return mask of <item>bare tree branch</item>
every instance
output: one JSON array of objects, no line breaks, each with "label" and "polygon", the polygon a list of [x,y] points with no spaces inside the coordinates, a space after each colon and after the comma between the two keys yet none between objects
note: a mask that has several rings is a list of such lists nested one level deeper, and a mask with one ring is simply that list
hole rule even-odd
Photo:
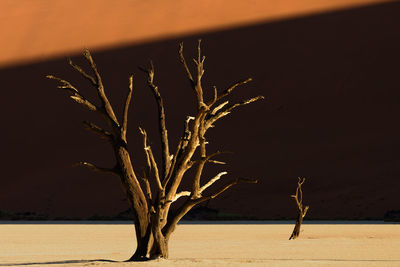
[{"label": "bare tree branch", "polygon": [[189,191],[183,191],[181,192],[176,194],[174,199],[171,201],[174,202],[177,200],[181,197],[186,196],[190,196],[191,194],[191,192]]},{"label": "bare tree branch", "polygon": [[163,178],[162,185],[162,187],[165,189],[173,174],[175,169],[176,162],[178,161],[178,157],[179,157],[182,151],[182,140],[179,141],[175,154],[173,155],[171,165],[168,173],[164,180]]},{"label": "bare tree branch", "polygon": [[123,124],[121,130],[121,137],[127,144],[126,136],[128,121],[128,112],[132,94],[133,90],[133,75],[130,75],[129,80],[129,88],[128,95],[127,95],[124,107],[123,116]]},{"label": "bare tree branch", "polygon": [[88,168],[94,171],[98,172],[107,173],[115,175],[119,177],[120,176],[120,172],[118,168],[117,167],[111,168],[105,168],[99,167],[91,163],[85,162],[78,162],[73,165],[74,166],[83,166]]},{"label": "bare tree branch", "polygon": [[200,194],[214,183],[221,178],[221,176],[225,175],[228,173],[226,172],[222,172],[218,174],[214,177],[215,178],[209,179],[211,180],[200,188]]},{"label": "bare tree branch", "polygon": [[264,96],[259,96],[252,98],[235,104],[231,106],[226,109],[227,112],[231,112],[234,109],[240,106],[243,106],[251,103],[256,101],[264,99]]},{"label": "bare tree branch", "polygon": [[213,99],[212,99],[205,104],[209,107],[209,108],[215,104],[217,102],[218,98],[218,91],[216,86],[213,86],[214,92],[214,94]]},{"label": "bare tree branch", "polygon": [[76,102],[83,105],[88,108],[88,109],[92,111],[96,111],[97,110],[96,106],[95,106],[88,101],[89,100],[84,99],[80,96],[76,96],[76,95],[74,96],[70,96],[71,100],[72,99]]},{"label": "bare tree branch", "polygon": [[148,204],[149,207],[153,206],[152,205],[152,194],[150,185],[148,177],[146,173],[147,172],[143,172],[142,182],[143,181],[145,185],[145,194]]},{"label": "bare tree branch", "polygon": [[147,170],[147,177],[146,175],[147,179],[151,172],[152,166],[150,158],[149,151],[145,148],[147,148],[147,134],[144,130],[139,127],[139,129],[143,137],[143,143],[144,151],[146,156]]},{"label": "bare tree branch", "polygon": [[162,178],[165,179],[169,171],[171,165],[169,148],[168,133],[166,127],[165,109],[164,108],[163,101],[157,86],[154,83],[154,65],[150,60],[151,68],[148,70],[141,68],[140,69],[148,74],[148,84],[152,91],[154,96],[157,103],[159,119],[159,129],[161,138],[162,150]]},{"label": "bare tree branch", "polygon": [[98,135],[102,138],[112,142],[113,138],[113,135],[109,132],[96,125],[93,123],[87,121],[83,121],[85,128],[86,129]]},{"label": "bare tree branch", "polygon": [[227,163],[225,162],[214,160],[209,160],[208,162],[216,164],[224,165]]},{"label": "bare tree branch", "polygon": [[200,181],[204,167],[206,162],[205,158],[202,158],[198,164],[195,175],[194,176],[192,186],[192,194],[194,198],[196,198],[200,197]]},{"label": "bare tree branch", "polygon": [[95,78],[88,74],[79,66],[73,63],[73,62],[69,57],[68,60],[69,65],[70,65],[77,71],[92,83],[93,86],[97,86],[98,85]]},{"label": "bare tree branch", "polygon": [[67,91],[68,91],[73,94],[77,94],[81,96],[81,94],[79,92],[72,84],[65,80],[55,76],[51,75],[46,75],[46,78],[56,80],[62,83],[63,85],[56,86],[58,87],[56,88],[65,89]]},{"label": "bare tree branch", "polygon": [[197,71],[196,78],[194,79],[189,69],[183,54],[183,43],[180,44],[180,48],[179,52],[180,60],[183,65],[193,90],[194,90],[197,98],[198,108],[199,110],[202,106],[206,106],[208,109],[208,106],[204,104],[203,97],[203,91],[201,83],[201,79],[204,73],[204,66],[205,56],[201,57],[201,39],[198,40],[197,55],[197,59],[193,59],[196,65],[197,69]]},{"label": "bare tree branch", "polygon": [[194,117],[188,116],[187,117],[184,123],[184,131],[182,137],[177,146],[177,148],[175,153],[172,157],[172,161],[167,176],[163,181],[163,188],[165,189],[173,174],[175,170],[175,167],[187,145],[191,137],[191,132],[189,129],[189,125],[190,121],[195,119]]},{"label": "bare tree branch", "polygon": [[163,190],[163,188],[161,184],[158,168],[157,164],[155,160],[150,146],[148,145],[147,144],[147,134],[145,130],[139,127],[139,129],[143,137],[144,149],[145,153],[146,153],[148,165],[150,170],[154,170],[153,171],[156,181],[157,185],[159,189],[159,190]]},{"label": "bare tree branch", "polygon": [[208,160],[207,156],[206,155],[206,140],[204,136],[205,132],[204,123],[204,118],[206,114],[204,114],[202,119],[200,121],[199,131],[198,135],[199,141],[200,151],[200,155],[201,159],[197,167],[197,169],[193,180],[192,191],[192,195],[197,198],[200,194],[200,181],[204,167]]},{"label": "bare tree branch", "polygon": [[184,56],[183,53],[183,41],[179,46],[179,55],[181,63],[182,63],[188,78],[192,87],[194,87],[194,80],[192,75],[189,69]]},{"label": "bare tree branch", "polygon": [[[301,213],[303,213],[303,204],[302,206],[303,195],[301,186],[304,184],[305,180],[305,178],[298,177],[298,183],[296,190],[296,194],[290,196],[295,200],[299,210],[300,210]],[[305,208],[308,210],[308,207]]]},{"label": "bare tree branch", "polygon": [[194,88],[196,92],[198,102],[198,106],[199,108],[204,105],[202,84],[201,85],[201,80],[204,73],[204,66],[205,56],[201,57],[201,39],[198,39],[198,56],[197,61],[195,58],[194,61],[197,67],[197,76],[196,83]]},{"label": "bare tree branch", "polygon": [[224,91],[217,99],[217,101],[229,95],[235,88],[244,84],[246,84],[252,81],[252,78],[248,78],[248,79],[241,81],[237,82]]},{"label": "bare tree branch", "polygon": [[199,130],[201,121],[204,116],[206,112],[205,106],[202,106],[198,111],[193,123],[192,132],[190,139],[187,145],[183,151],[182,150],[182,155],[176,171],[174,171],[175,175],[175,179],[173,179],[170,187],[167,194],[167,199],[171,199],[173,198],[185,172],[189,169],[189,163],[191,159],[194,154],[199,143]]},{"label": "bare tree branch", "polygon": [[[203,148],[204,151],[201,152],[201,159],[195,163],[199,164],[197,166],[197,168],[193,179],[192,188],[192,195],[195,199],[196,198],[200,197],[202,191],[200,187],[200,180],[206,163],[211,161],[211,157],[212,158],[225,152],[218,151],[214,153],[207,156],[205,156],[205,152],[205,148]],[[205,144],[200,144],[200,146],[205,146]]]},{"label": "bare tree branch", "polygon": [[212,199],[216,197],[227,190],[234,185],[241,183],[254,183],[252,184],[258,183],[258,180],[254,179],[239,178],[235,180],[234,180],[228,184],[222,187],[215,193],[211,195],[201,197],[198,201],[200,201],[197,203],[203,202],[207,200]]},{"label": "bare tree branch", "polygon": [[303,211],[303,213],[302,217],[304,218],[306,216],[308,209],[309,211],[309,206],[306,206]]},{"label": "bare tree branch", "polygon": [[67,81],[52,75],[47,75],[46,77],[50,79],[56,80],[62,83],[62,85],[56,86],[61,89],[64,89],[73,95],[70,96],[71,100],[72,99],[76,102],[80,104],[81,104],[87,108],[92,111],[98,111],[98,107],[85,98],[71,83]]},{"label": "bare tree branch", "polygon": [[105,93],[104,88],[101,77],[99,73],[96,65],[88,49],[84,49],[84,55],[90,64],[93,71],[94,71],[96,78],[96,82],[98,95],[102,103],[102,107],[104,108],[107,115],[109,119],[119,127],[119,123],[116,117],[113,109]]},{"label": "bare tree branch", "polygon": [[[227,115],[233,110],[238,107],[246,105],[259,100],[264,99],[264,96],[258,96],[253,98],[231,105],[224,110],[219,111],[214,115],[209,118],[206,122],[205,128],[207,129],[211,127],[216,121],[223,117]],[[225,102],[222,104],[226,105]],[[218,105],[217,109],[219,107]]]},{"label": "bare tree branch", "polygon": [[182,139],[182,147],[183,149],[187,146],[188,142],[191,138],[191,134],[192,134],[190,130],[189,129],[189,124],[191,120],[195,120],[195,117],[189,116],[187,116],[187,117],[184,124],[184,131]]},{"label": "bare tree branch", "polygon": [[229,103],[229,101],[226,101],[222,103],[213,109],[210,113],[210,115],[215,115],[215,114]]}]

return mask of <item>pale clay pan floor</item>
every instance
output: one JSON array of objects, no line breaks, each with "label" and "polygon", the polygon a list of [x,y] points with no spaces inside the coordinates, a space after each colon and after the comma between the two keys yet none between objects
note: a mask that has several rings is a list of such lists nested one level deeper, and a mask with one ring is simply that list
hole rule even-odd
[{"label": "pale clay pan floor", "polygon": [[317,224],[303,225],[303,230],[299,239],[289,241],[288,238],[293,228],[290,224],[278,225],[274,224],[256,225],[179,225],[170,242],[170,259],[150,262],[130,263],[120,262],[129,258],[135,249],[134,230],[132,225],[128,225],[30,224],[1,224],[0,229],[0,266],[94,266],[98,265],[123,266],[400,266],[400,225],[396,224],[372,225],[325,225]]}]

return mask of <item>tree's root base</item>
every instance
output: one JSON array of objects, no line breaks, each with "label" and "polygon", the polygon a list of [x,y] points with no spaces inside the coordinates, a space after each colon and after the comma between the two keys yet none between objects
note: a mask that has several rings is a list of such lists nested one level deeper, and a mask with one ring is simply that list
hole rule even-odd
[{"label": "tree's root base", "polygon": [[137,262],[152,261],[163,260],[167,259],[167,258],[161,255],[153,255],[155,256],[147,257],[140,257],[134,256],[124,262]]},{"label": "tree's root base", "polygon": [[129,259],[124,262],[140,262],[149,261],[150,259],[146,257],[133,257]]}]

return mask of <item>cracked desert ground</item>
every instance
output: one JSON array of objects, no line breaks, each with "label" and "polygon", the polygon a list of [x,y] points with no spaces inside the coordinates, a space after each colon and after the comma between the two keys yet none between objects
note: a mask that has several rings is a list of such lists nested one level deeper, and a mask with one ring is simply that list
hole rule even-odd
[{"label": "cracked desert ground", "polygon": [[304,224],[300,239],[288,241],[288,238],[293,228],[293,224],[180,224],[170,240],[170,259],[147,262],[127,263],[123,261],[130,257],[135,248],[134,232],[133,225],[125,224],[10,224],[3,222],[0,226],[0,266],[128,266],[400,266],[400,224]]}]

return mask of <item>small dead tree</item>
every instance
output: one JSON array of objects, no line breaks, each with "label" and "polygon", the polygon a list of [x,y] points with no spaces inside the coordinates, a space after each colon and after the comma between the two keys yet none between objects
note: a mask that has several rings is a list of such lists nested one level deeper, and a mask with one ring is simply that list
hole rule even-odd
[{"label": "small dead tree", "polygon": [[289,239],[289,240],[294,239],[295,239],[299,236],[300,232],[301,225],[304,217],[305,217],[307,212],[310,206],[306,206],[303,210],[303,202],[302,204],[303,197],[302,186],[305,181],[305,178],[302,178],[298,177],[298,181],[296,190],[296,194],[291,196],[296,202],[298,209],[298,215],[294,229]]},{"label": "small dead tree", "polygon": [[[214,126],[217,121],[239,107],[264,98],[259,96],[237,103],[230,104],[225,98],[231,94],[236,88],[251,81],[251,78],[235,83],[220,93],[214,85],[212,98],[206,101],[203,96],[202,78],[204,73],[204,65],[205,57],[201,55],[201,40],[198,41],[197,56],[194,60],[196,69],[193,75],[183,55],[183,43],[180,44],[179,57],[197,100],[197,113],[193,116],[188,116],[184,124],[184,131],[174,152],[170,151],[163,100],[154,79],[154,68],[152,62],[149,69],[142,69],[147,75],[147,83],[153,94],[158,107],[158,122],[162,154],[160,163],[156,162],[145,129],[139,128],[143,138],[144,151],[147,161],[147,169],[143,175],[139,177],[133,167],[127,145],[128,110],[131,100],[133,88],[133,76],[129,76],[129,85],[121,120],[118,120],[106,94],[102,79],[93,58],[88,50],[84,50],[84,56],[89,63],[93,74],[88,73],[69,59],[69,64],[96,88],[101,104],[97,105],[83,96],[79,90],[66,80],[50,75],[46,78],[57,80],[62,84],[57,87],[68,91],[71,99],[102,116],[109,129],[104,129],[90,122],[84,122],[85,127],[92,132],[109,141],[112,146],[116,160],[115,166],[111,169],[99,167],[86,161],[78,163],[94,170],[113,174],[119,177],[133,212],[137,243],[136,251],[130,260],[135,261],[168,257],[168,242],[170,237],[181,218],[193,207],[198,204],[216,197],[234,185],[241,183],[257,183],[256,179],[237,178],[209,192],[209,188],[228,172],[221,172],[206,182],[202,183],[202,176],[204,168],[207,163],[222,164],[226,163],[213,159],[224,152],[218,151],[208,154],[206,135],[207,131]],[[177,192],[185,173],[194,167],[194,174],[191,178],[191,190]],[[186,197],[185,201],[174,213],[169,216],[171,206],[178,198]]]}]

